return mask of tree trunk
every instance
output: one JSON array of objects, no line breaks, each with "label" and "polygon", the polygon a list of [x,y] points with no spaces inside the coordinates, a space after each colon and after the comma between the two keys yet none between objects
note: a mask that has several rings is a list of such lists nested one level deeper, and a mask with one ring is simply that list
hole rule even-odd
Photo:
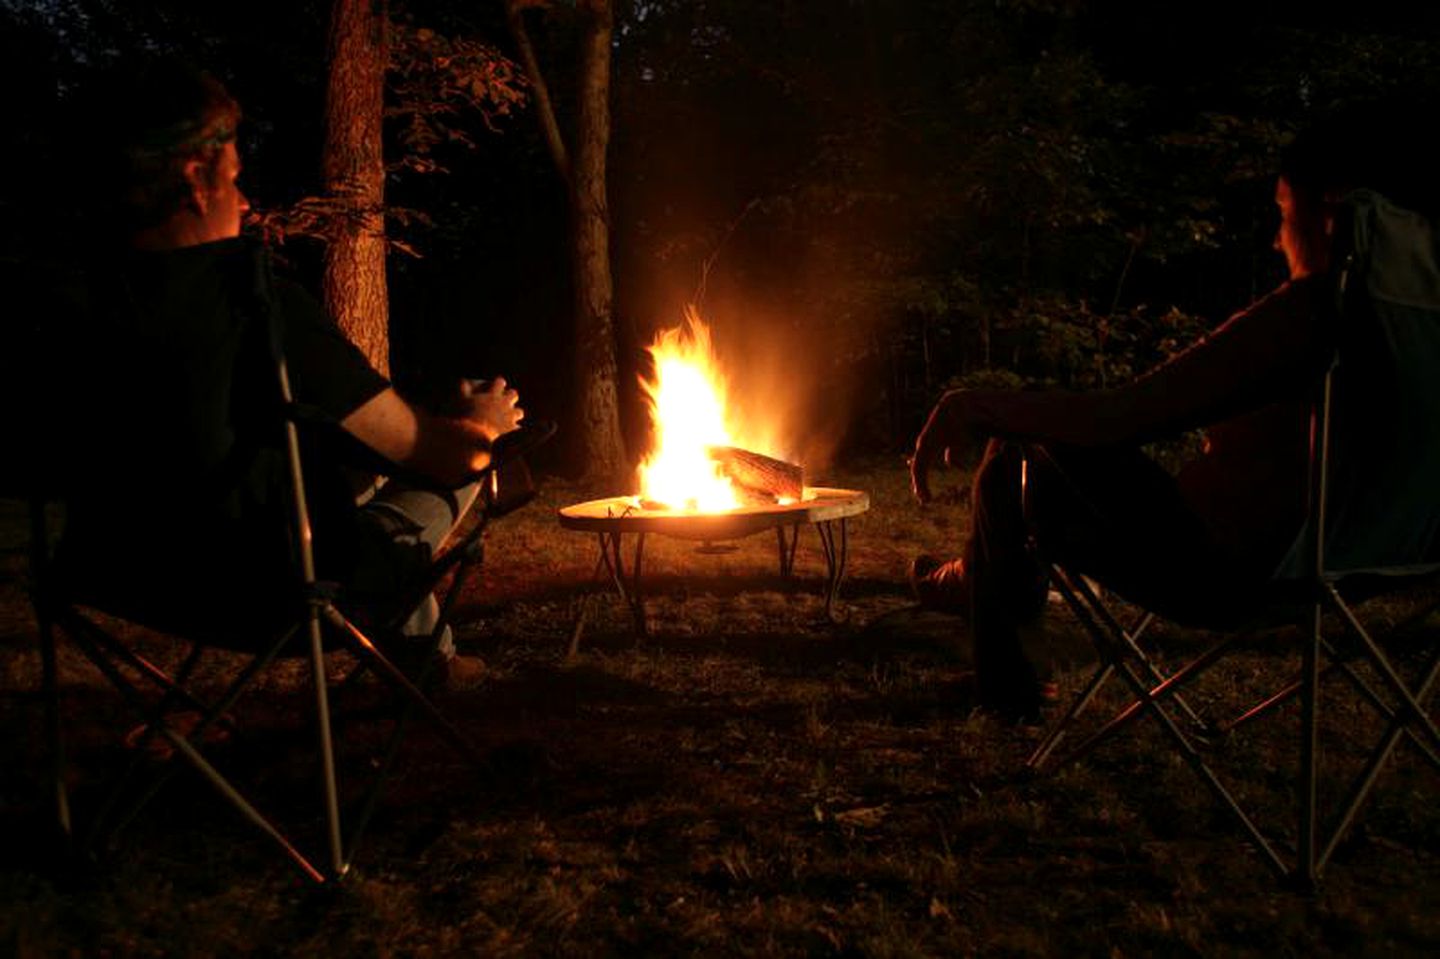
[{"label": "tree trunk", "polygon": [[606,166],[610,117],[608,105],[613,14],[611,0],[582,0],[576,5],[585,20],[578,67],[579,84],[573,153],[566,148],[547,85],[525,25],[524,10],[546,5],[545,0],[506,0],[508,20],[533,90],[536,113],[557,171],[569,189],[572,215],[571,244],[575,291],[575,402],[579,408],[575,421],[586,481],[613,485],[631,480],[619,423],[618,383],[606,188]]},{"label": "tree trunk", "polygon": [[609,97],[613,12],[610,0],[592,0],[587,4],[590,15],[582,45],[572,184],[574,282],[576,299],[576,380],[587,475],[594,479],[619,480],[628,469],[620,430],[612,278],[610,268],[608,207],[606,191],[606,163],[610,128]]},{"label": "tree trunk", "polygon": [[340,200],[345,209],[326,248],[323,283],[324,304],[332,317],[381,374],[389,375],[388,302],[385,267],[384,204],[384,167],[382,145],[383,89],[387,58],[387,0],[333,0],[330,34],[323,174],[327,194]]}]

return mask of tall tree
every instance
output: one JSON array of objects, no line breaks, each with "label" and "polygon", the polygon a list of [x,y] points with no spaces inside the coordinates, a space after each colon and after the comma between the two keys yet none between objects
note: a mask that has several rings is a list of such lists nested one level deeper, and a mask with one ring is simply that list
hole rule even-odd
[{"label": "tall tree", "polygon": [[620,426],[607,193],[607,156],[610,134],[609,96],[614,15],[611,0],[576,0],[575,7],[582,21],[572,150],[567,148],[547,85],[525,23],[526,8],[551,6],[547,0],[506,0],[509,23],[532,87],[538,118],[556,169],[568,187],[571,203],[571,251],[575,292],[575,380],[585,477],[601,482],[620,478],[628,468]]},{"label": "tall tree", "polygon": [[326,132],[322,163],[325,191],[344,211],[326,248],[323,281],[325,307],[380,373],[389,374],[388,303],[385,266],[384,199],[385,171],[382,142],[388,22],[386,0],[333,0],[328,48],[329,64],[326,101]]}]

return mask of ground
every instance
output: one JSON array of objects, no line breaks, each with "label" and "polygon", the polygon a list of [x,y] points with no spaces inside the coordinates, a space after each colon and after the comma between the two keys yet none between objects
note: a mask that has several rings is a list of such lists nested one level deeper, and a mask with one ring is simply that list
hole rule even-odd
[{"label": "ground", "polygon": [[[595,541],[559,528],[553,511],[582,494],[553,480],[537,502],[492,527],[485,570],[460,600],[460,646],[490,667],[480,688],[446,696],[444,707],[487,754],[483,773],[466,764],[417,724],[350,876],[336,890],[310,888],[270,844],[190,775],[175,776],[95,866],[68,866],[49,826],[34,630],[24,589],[24,510],[6,503],[0,623],[0,717],[6,775],[0,791],[0,951],[16,956],[283,955],[288,956],[806,954],[868,955],[1433,954],[1440,948],[1440,814],[1433,803],[1435,775],[1408,746],[1312,896],[1280,886],[1189,770],[1144,729],[1049,777],[1024,774],[1036,730],[1003,725],[973,710],[962,623],[916,609],[906,590],[905,565],[915,551],[955,548],[966,508],[958,494],[923,512],[909,500],[899,459],[833,470],[822,482],[870,491],[873,510],[851,523],[841,623],[827,621],[818,592],[824,563],[813,531],[803,532],[794,583],[779,581],[773,537],[757,536],[722,554],[654,537],[647,546],[651,635],[637,640],[626,610],[594,581]],[[298,665],[286,664],[234,712],[259,735],[221,745],[216,759],[246,777],[313,849],[319,813],[302,715],[291,703],[304,688]],[[62,653],[63,699],[78,820],[95,811],[95,782],[113,768],[106,725],[120,705],[72,649]],[[1268,803],[1267,826],[1283,834],[1293,807],[1294,708],[1216,751],[1243,795]],[[369,680],[341,692],[344,783],[362,779],[380,728]],[[1224,709],[1261,678],[1286,675],[1283,634],[1223,672],[1200,705]],[[1062,690],[1074,691],[1090,668],[1076,623],[1057,609],[1052,631]],[[1340,694],[1324,754],[1347,763],[1374,726]],[[1183,651],[1203,637],[1173,629],[1160,638]],[[151,655],[174,660],[168,642],[141,638]],[[576,655],[567,653],[581,611],[586,617]],[[215,675],[235,664],[218,654]]]}]

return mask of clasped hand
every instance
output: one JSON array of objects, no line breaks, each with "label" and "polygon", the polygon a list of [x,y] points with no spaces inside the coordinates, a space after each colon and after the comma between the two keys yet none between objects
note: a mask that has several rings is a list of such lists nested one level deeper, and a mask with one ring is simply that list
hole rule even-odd
[{"label": "clasped hand", "polygon": [[461,408],[460,417],[469,421],[477,427],[488,441],[492,442],[503,435],[517,429],[524,417],[524,411],[518,404],[518,392],[509,386],[502,376],[490,381],[476,380],[460,380]]}]

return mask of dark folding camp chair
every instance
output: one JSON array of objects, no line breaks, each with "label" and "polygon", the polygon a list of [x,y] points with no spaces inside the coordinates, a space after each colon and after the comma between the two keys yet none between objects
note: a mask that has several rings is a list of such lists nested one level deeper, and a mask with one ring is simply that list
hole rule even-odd
[{"label": "dark folding camp chair", "polygon": [[[1051,770],[1081,756],[1142,716],[1151,718],[1237,821],[1274,871],[1313,887],[1401,742],[1407,738],[1426,760],[1440,769],[1440,732],[1426,706],[1440,671],[1440,645],[1431,634],[1428,661],[1408,678],[1395,656],[1393,639],[1378,638],[1361,622],[1362,600],[1434,584],[1440,571],[1440,232],[1435,224],[1369,191],[1356,191],[1337,227],[1337,351],[1313,402],[1308,509],[1305,525],[1270,585],[1241,607],[1217,601],[1214,615],[1199,613],[1179,625],[1228,632],[1183,667],[1166,673],[1141,645],[1156,615],[1144,610],[1133,625],[1124,625],[1084,576],[1050,561],[1051,582],[1093,639],[1101,656],[1093,675],[1027,761],[1031,769]],[[1299,697],[1298,818],[1293,840],[1263,829],[1218,773],[1210,749],[1242,725],[1269,715]],[[1300,626],[1303,637],[1299,677],[1232,720],[1215,722],[1184,698],[1199,676],[1279,622]],[[1341,676],[1354,685],[1359,699],[1377,712],[1385,727],[1325,824],[1319,822],[1321,680]],[[1117,677],[1128,687],[1130,702],[1063,756],[1058,750],[1107,681]],[[1424,603],[1419,612],[1390,631],[1389,637],[1410,638],[1434,606]],[[1046,452],[1039,447],[1029,449],[1027,467]],[[1044,544],[1031,543],[1044,562]]]},{"label": "dark folding camp chair", "polygon": [[[269,260],[255,250],[254,321],[265,325],[277,398],[275,431],[288,472],[288,492],[295,557],[288,576],[257,579],[266,595],[242,595],[239,609],[234,604],[235,583],[217,587],[233,602],[229,609],[204,608],[216,596],[170,596],[171,604],[135,601],[66,566],[64,548],[52,549],[44,494],[31,496],[33,598],[39,633],[47,733],[53,765],[54,798],[62,832],[84,853],[103,845],[136,816],[170,776],[184,767],[199,773],[232,806],[267,836],[313,881],[335,882],[349,870],[359,841],[389,773],[411,713],[422,715],[465,758],[478,764],[480,757],[465,735],[440,713],[426,692],[428,665],[413,676],[399,669],[377,641],[394,634],[407,613],[448,576],[452,576],[428,650],[434,653],[467,578],[481,561],[486,524],[533,499],[534,491],[523,456],[553,433],[553,426],[528,427],[498,441],[491,464],[475,477],[482,485],[471,528],[435,560],[398,607],[402,611],[393,622],[362,628],[344,610],[340,589],[317,576],[300,443],[301,428],[325,428],[293,402],[269,292]],[[323,855],[309,854],[206,756],[206,743],[267,668],[285,656],[305,658],[309,663],[319,794],[324,820]],[[59,702],[57,630],[104,675],[140,724],[126,740],[132,753],[82,837],[75,834],[66,786]],[[370,778],[345,823],[350,835],[344,837],[325,653],[340,649],[355,655],[359,669],[376,675],[393,695],[400,712]],[[117,619],[179,639],[187,650],[172,673],[144,657],[109,624]],[[245,663],[218,693],[203,694],[195,681],[203,653],[214,648],[243,652]],[[158,769],[148,756],[152,751],[172,754]],[[124,563],[125,544],[119,544],[114,561]]]}]

